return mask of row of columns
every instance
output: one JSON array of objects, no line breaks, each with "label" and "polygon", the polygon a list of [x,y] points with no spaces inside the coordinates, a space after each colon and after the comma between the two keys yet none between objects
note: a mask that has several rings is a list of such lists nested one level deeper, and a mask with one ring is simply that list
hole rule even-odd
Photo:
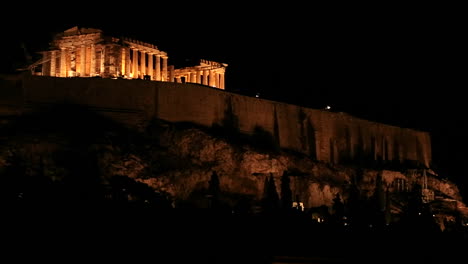
[{"label": "row of columns", "polygon": [[[124,75],[134,78],[142,78],[145,76],[149,76],[150,80],[163,81],[168,81],[168,58],[166,55],[158,54],[155,52],[140,50],[135,48],[131,48],[123,47],[122,51],[125,63],[122,64],[124,69],[121,71],[126,73]],[[140,62],[138,65],[138,54],[140,51]],[[132,59],[130,59],[130,52],[132,52]],[[146,63],[146,56],[148,56],[148,63]]]},{"label": "row of columns", "polygon": [[[49,52],[50,60],[50,67],[48,72],[45,72],[45,67],[43,67],[43,75],[66,77],[71,76],[68,72],[73,70],[81,76],[96,76],[96,54],[95,45],[91,43],[90,48],[90,53],[89,64],[90,64],[88,74],[86,70],[87,60],[87,45],[81,45],[80,50],[79,70],[77,69],[76,60],[71,60],[70,64],[70,68],[67,67],[67,57],[69,53],[66,48],[62,48],[59,50],[53,50]],[[104,66],[105,50],[104,48],[101,53],[101,62],[100,69],[102,73],[104,70]],[[59,60],[59,73],[57,76],[57,57]],[[74,55],[76,59],[76,54],[74,54]],[[75,51],[79,49],[75,49]]]},{"label": "row of columns", "polygon": [[175,82],[182,83],[182,77],[185,77],[185,82],[188,82],[201,84],[222,89],[225,89],[225,76],[224,72],[220,72],[216,70],[210,70],[204,69],[206,70],[198,70],[193,72],[189,72],[184,76],[182,76],[176,77]]},{"label": "row of columns", "polygon": [[[168,81],[168,57],[164,55],[147,52],[136,49],[126,47],[122,47],[122,52],[115,61],[120,60],[120,69],[116,68],[111,74],[116,75],[122,75],[128,78],[144,78],[145,75],[150,77],[151,80],[162,81]],[[68,68],[67,63],[67,57],[72,54],[65,48],[61,48],[61,50],[56,50],[50,51],[50,68],[48,72],[43,71],[43,75],[66,77],[73,76],[68,72],[73,70],[80,76],[92,76],[105,73],[105,62],[108,56],[113,54],[106,54],[106,46],[101,46],[99,72],[96,72],[96,48],[94,44],[90,44],[90,53],[87,53],[88,46],[83,45],[75,50],[74,56],[76,56],[76,50],[79,50],[80,59],[77,66],[75,60],[71,60]],[[146,66],[146,56],[148,56],[148,66]],[[140,51],[140,62],[138,62],[138,56]],[[60,61],[57,69],[57,58]],[[89,70],[86,69],[89,62]],[[129,56],[132,51],[132,58]],[[90,58],[86,57],[90,54]],[[57,70],[60,72],[57,74]]]},{"label": "row of columns", "polygon": [[[43,67],[43,75],[66,77],[79,76],[83,77],[100,75],[105,77],[114,76],[122,76],[128,78],[133,78],[148,79],[157,81],[186,82],[196,83],[218,88],[225,89],[225,79],[224,68],[205,69],[196,67],[190,69],[186,69],[174,75],[174,70],[169,71],[168,62],[168,57],[156,49],[152,50],[148,48],[145,50],[132,47],[120,47],[109,45],[99,45],[92,44],[88,45],[81,45],[70,52],[65,48],[50,51],[47,56],[50,56],[50,68]],[[101,52],[96,55],[96,49]],[[106,65],[105,62],[108,62],[110,66]]]}]

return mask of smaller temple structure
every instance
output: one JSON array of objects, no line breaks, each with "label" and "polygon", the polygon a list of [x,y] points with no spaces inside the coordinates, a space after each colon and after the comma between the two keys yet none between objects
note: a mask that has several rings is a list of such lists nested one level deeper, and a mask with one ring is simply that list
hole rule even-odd
[{"label": "smaller temple structure", "polygon": [[225,82],[224,78],[225,74],[225,70],[228,64],[211,61],[201,59],[198,66],[186,67],[174,70],[174,74],[175,82],[184,83],[196,83],[218,88],[223,89],[225,88]]},{"label": "smaller temple structure", "polygon": [[227,64],[201,59],[198,65],[177,69],[173,66],[168,64],[168,54],[152,44],[128,38],[108,36],[104,35],[102,30],[90,28],[80,28],[76,26],[55,36],[48,50],[41,52],[43,58],[28,67],[34,75],[61,77],[94,77],[111,78],[142,79],[156,81],[187,83],[197,83],[225,90],[225,73]]}]

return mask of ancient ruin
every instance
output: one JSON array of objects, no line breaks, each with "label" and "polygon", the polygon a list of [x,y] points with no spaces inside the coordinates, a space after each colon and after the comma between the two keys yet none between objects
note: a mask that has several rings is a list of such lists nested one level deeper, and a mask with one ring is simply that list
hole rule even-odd
[{"label": "ancient ruin", "polygon": [[177,69],[172,65],[168,65],[168,53],[160,50],[155,45],[124,37],[105,36],[102,30],[90,28],[80,28],[76,26],[56,35],[51,43],[49,50],[41,51],[43,58],[29,66],[34,75],[61,77],[95,77],[110,78],[143,79],[157,81],[201,84],[222,89],[225,89],[225,71],[228,64],[201,59],[198,65]]},{"label": "ancient ruin", "polygon": [[[204,60],[197,65],[176,69],[168,64],[168,55],[151,44],[125,38],[105,37],[100,30],[74,27],[56,36],[49,51],[42,51],[43,58],[30,66],[33,76],[25,74],[0,80],[0,137],[4,143],[0,149],[0,171],[6,179],[15,174],[50,179],[58,184],[68,177],[79,179],[84,175],[95,175],[103,187],[102,199],[129,203],[148,202],[147,198],[136,192],[131,194],[127,188],[119,188],[118,192],[106,193],[113,187],[112,179],[129,178],[169,197],[175,208],[212,208],[214,203],[211,185],[215,173],[220,204],[234,212],[243,210],[253,214],[279,207],[281,197],[283,207],[300,209],[318,223],[334,221],[329,215],[340,216],[335,207],[338,201],[346,210],[347,218],[338,218],[340,225],[355,217],[354,224],[389,224],[405,218],[411,206],[431,207],[428,215],[442,230],[454,228],[456,221],[468,227],[468,210],[456,185],[432,169],[431,135],[427,132],[375,122],[327,109],[315,109],[238,94],[224,89],[224,74],[227,64]],[[275,193],[271,209],[268,195],[269,191]],[[63,162],[63,157],[73,162]],[[13,193],[15,200],[20,194]]]}]

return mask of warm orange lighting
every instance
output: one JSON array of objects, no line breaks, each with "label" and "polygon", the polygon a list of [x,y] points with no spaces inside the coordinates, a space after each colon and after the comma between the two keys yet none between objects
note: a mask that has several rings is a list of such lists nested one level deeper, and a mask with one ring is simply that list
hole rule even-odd
[{"label": "warm orange lighting", "polygon": [[297,208],[301,210],[302,211],[304,211],[304,206],[303,202],[293,202],[292,206],[293,208]]}]

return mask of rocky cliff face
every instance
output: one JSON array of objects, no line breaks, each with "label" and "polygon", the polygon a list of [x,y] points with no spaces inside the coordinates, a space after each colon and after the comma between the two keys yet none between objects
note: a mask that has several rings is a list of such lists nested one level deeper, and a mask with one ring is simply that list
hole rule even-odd
[{"label": "rocky cliff face", "polygon": [[[393,221],[408,207],[410,195],[425,193],[420,189],[427,189],[427,201],[449,201],[452,206],[451,212],[459,212],[464,205],[456,185],[436,175],[433,171],[420,168],[406,168],[392,169],[351,165],[345,166],[319,162],[301,154],[279,149],[261,139],[244,136],[231,131],[200,128],[185,124],[174,124],[155,121],[144,131],[131,131],[94,114],[68,109],[3,121],[2,126],[0,154],[0,174],[3,180],[11,185],[6,198],[19,199],[41,195],[41,187],[61,184],[74,187],[71,194],[116,199],[123,196],[125,200],[150,202],[150,196],[140,194],[152,192],[162,195],[175,207],[190,207],[205,208],[213,206],[213,196],[222,208],[255,212],[264,210],[265,201],[269,199],[278,207],[290,207],[295,203],[303,205],[305,211],[317,208],[327,208],[327,213],[336,213],[336,203],[343,204],[345,208],[351,208],[356,199],[370,206],[374,203],[380,211],[388,211],[388,221]],[[122,179],[128,179],[127,185],[122,183]],[[120,185],[115,183],[120,179]]]}]

